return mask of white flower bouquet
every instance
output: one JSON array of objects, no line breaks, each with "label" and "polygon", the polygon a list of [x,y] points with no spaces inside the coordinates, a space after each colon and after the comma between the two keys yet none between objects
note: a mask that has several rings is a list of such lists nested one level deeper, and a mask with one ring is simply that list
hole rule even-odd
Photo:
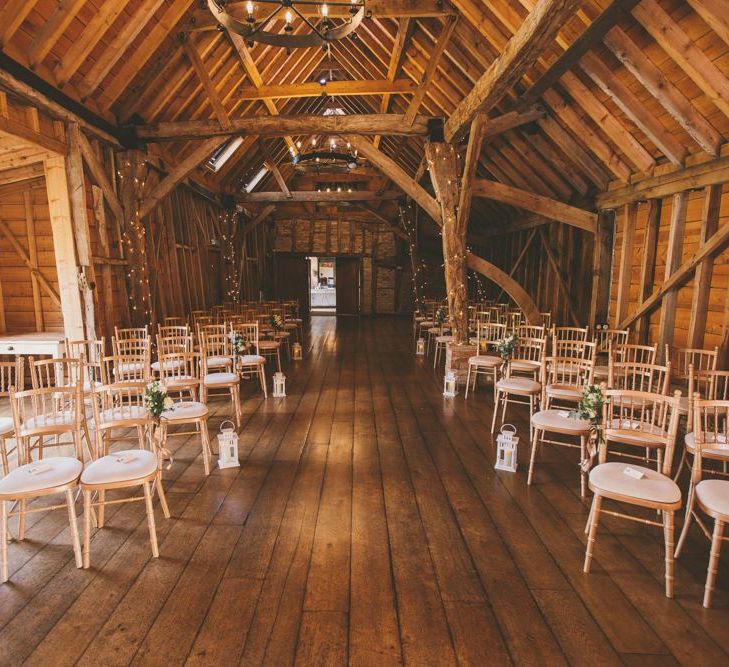
[{"label": "white flower bouquet", "polygon": [[144,395],[144,406],[147,408],[154,419],[158,419],[163,411],[171,408],[174,404],[173,400],[161,386],[158,382],[153,382],[148,385]]},{"label": "white flower bouquet", "polygon": [[232,331],[229,335],[229,338],[233,352],[235,356],[241,356],[245,354],[247,348],[247,344],[245,339],[243,335],[237,332]]},{"label": "white flower bouquet", "polygon": [[510,333],[498,341],[495,345],[496,350],[499,354],[504,362],[510,360],[515,350],[518,346],[519,342],[518,336],[514,333]]}]

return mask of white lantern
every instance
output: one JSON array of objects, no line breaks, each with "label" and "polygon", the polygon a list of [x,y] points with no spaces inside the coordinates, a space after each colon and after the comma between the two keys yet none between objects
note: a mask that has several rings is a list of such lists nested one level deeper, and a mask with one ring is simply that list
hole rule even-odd
[{"label": "white lantern", "polygon": [[417,339],[416,346],[416,355],[420,356],[424,356],[425,354],[425,341],[422,337]]},{"label": "white lantern", "polygon": [[516,428],[510,424],[504,424],[497,438],[497,457],[495,467],[496,469],[517,472],[517,447],[519,439],[516,435]]},{"label": "white lantern", "polygon": [[285,388],[285,375],[281,372],[276,372],[273,377],[273,397],[281,398],[282,397],[286,397]]},{"label": "white lantern", "polygon": [[303,355],[302,354],[302,347],[300,343],[296,342],[292,344],[292,360],[302,360]]},{"label": "white lantern", "polygon": [[235,429],[234,423],[228,419],[222,422],[218,436],[219,458],[218,464],[221,469],[240,466],[238,455],[238,435]]},{"label": "white lantern", "polygon": [[455,374],[453,371],[448,371],[444,378],[444,386],[443,397],[454,398],[457,394],[457,382]]}]

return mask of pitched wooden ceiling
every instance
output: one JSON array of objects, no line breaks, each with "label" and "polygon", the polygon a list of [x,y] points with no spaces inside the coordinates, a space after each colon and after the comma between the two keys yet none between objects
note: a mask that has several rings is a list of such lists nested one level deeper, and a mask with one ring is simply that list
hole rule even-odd
[{"label": "pitched wooden ceiling", "polygon": [[[329,53],[316,48],[287,51],[257,44],[250,50],[243,41],[218,30],[204,5],[186,0],[4,0],[0,5],[0,44],[7,55],[114,124],[217,118],[223,125],[227,119],[253,115],[320,113],[332,106],[350,113],[419,113],[448,118],[526,20],[538,0],[368,0],[372,16],[364,21],[357,38],[334,43]],[[668,169],[720,155],[729,134],[729,21],[725,0],[584,0],[550,45],[489,113],[494,117],[513,111],[537,110],[538,119],[485,139],[477,172],[482,176],[560,200],[584,204],[613,183],[621,184]],[[236,192],[265,164],[271,169],[256,190],[313,188],[312,178],[293,172],[288,149],[309,136],[267,141],[248,136],[220,172],[204,176],[213,187]],[[423,140],[411,137],[377,137],[374,142],[410,174],[422,176]],[[472,219],[498,228],[521,216],[519,210],[480,198],[472,210]],[[348,178],[360,181],[366,189],[383,192],[389,185],[380,175],[366,168]],[[158,148],[169,161],[178,161],[194,149],[196,141],[177,141]],[[331,80],[327,97],[316,88],[321,77]]]}]

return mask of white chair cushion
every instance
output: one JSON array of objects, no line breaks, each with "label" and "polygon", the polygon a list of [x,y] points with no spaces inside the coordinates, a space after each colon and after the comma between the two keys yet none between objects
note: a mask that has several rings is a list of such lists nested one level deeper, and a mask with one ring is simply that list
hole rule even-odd
[{"label": "white chair cushion", "polygon": [[0,417],[0,436],[8,435],[14,431],[14,422],[12,418],[8,417]]},{"label": "white chair cushion", "polygon": [[[621,462],[608,462],[597,466],[590,471],[589,477],[591,486],[595,489],[606,494],[620,495],[638,501],[646,501],[664,504],[674,504],[681,501],[681,491],[677,484],[668,477],[656,471],[646,467],[631,465]],[[636,479],[623,473],[627,466],[641,471],[645,476],[641,479]]]},{"label": "white chair cushion", "polygon": [[713,513],[725,516],[729,516],[729,480],[710,479],[700,481],[695,488],[696,499],[701,506]]},{"label": "white chair cushion", "polygon": [[258,355],[243,355],[239,357],[241,364],[246,365],[256,365],[265,363],[265,357]]},{"label": "white chair cushion", "polygon": [[149,476],[156,471],[158,464],[157,456],[149,451],[137,449],[133,450],[124,450],[110,454],[88,464],[81,476],[81,484],[96,485],[107,484],[135,480]]},{"label": "white chair cushion", "polygon": [[565,411],[553,409],[539,411],[532,415],[531,422],[534,427],[540,429],[564,433],[573,433],[577,435],[589,433],[591,426],[589,421],[564,415]]},{"label": "white chair cushion", "polygon": [[130,420],[135,420],[140,421],[149,419],[150,415],[148,410],[144,406],[138,405],[125,405],[102,411],[99,416],[102,423],[106,423]]},{"label": "white chair cushion", "polygon": [[280,343],[277,341],[264,340],[260,340],[258,345],[259,349],[271,350],[280,347]]},{"label": "white chair cushion", "polygon": [[0,481],[0,496],[13,497],[17,495],[30,493],[68,484],[78,479],[83,469],[83,464],[77,459],[70,457],[50,457],[42,460],[21,466],[13,470]]},{"label": "white chair cushion", "polygon": [[[180,359],[174,359],[166,361],[165,366],[166,370],[174,370],[180,368],[184,362]],[[161,369],[161,361],[156,361],[151,364],[152,370],[159,372]]]},{"label": "white chair cushion", "polygon": [[501,358],[491,355],[476,355],[469,358],[469,365],[482,366],[491,368],[500,366],[502,362]]},{"label": "white chair cushion", "polygon": [[569,400],[579,401],[582,396],[582,391],[580,388],[576,388],[570,385],[556,384],[546,386],[545,390],[547,395],[553,398],[559,398]]},{"label": "white chair cushion", "polygon": [[209,357],[207,360],[207,365],[209,368],[226,367],[232,365],[232,358],[228,357],[220,356],[218,357]]},{"label": "white chair cushion", "polygon": [[[707,440],[702,447],[702,456],[719,459],[729,460],[729,445],[725,434],[716,434],[716,438],[713,433],[705,433],[705,439]],[[686,434],[684,440],[686,448],[689,452],[694,452],[696,448],[695,434],[692,432]]]},{"label": "white chair cushion", "polygon": [[195,401],[181,401],[175,403],[172,408],[163,411],[161,418],[169,422],[180,421],[192,419],[196,419],[207,416],[209,412],[208,408],[205,404]]},{"label": "white chair cushion", "polygon": [[140,371],[143,369],[143,362],[122,362],[118,364],[118,370],[121,372],[126,373]]},{"label": "white chair cushion", "polygon": [[228,385],[232,383],[237,383],[239,380],[239,376],[235,373],[220,372],[216,373],[210,373],[204,376],[203,381],[204,385],[207,386]]},{"label": "white chair cushion", "polygon": [[450,335],[443,335],[441,336],[437,336],[436,340],[438,344],[439,343],[447,343],[452,341],[453,337]]},{"label": "white chair cushion", "polygon": [[74,413],[69,411],[60,412],[28,418],[23,425],[23,430],[33,430],[43,428],[51,428],[61,426],[68,426],[74,424]]},{"label": "white chair cushion", "polygon": [[540,368],[540,363],[535,361],[525,360],[512,360],[510,364],[511,370],[516,371],[520,371],[529,372],[534,371]]},{"label": "white chair cushion", "polygon": [[176,377],[165,378],[161,384],[165,387],[172,388],[176,386],[183,386],[187,387],[198,382],[196,377],[191,376],[187,375],[174,376]]},{"label": "white chair cushion", "polygon": [[499,389],[509,393],[522,394],[526,395],[537,394],[541,391],[541,384],[533,380],[526,378],[504,378],[498,381],[496,386]]}]

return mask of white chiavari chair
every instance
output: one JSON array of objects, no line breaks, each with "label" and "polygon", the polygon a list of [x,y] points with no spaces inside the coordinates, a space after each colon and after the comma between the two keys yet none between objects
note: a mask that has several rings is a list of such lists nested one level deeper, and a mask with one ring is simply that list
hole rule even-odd
[{"label": "white chiavari chair", "polygon": [[493,346],[506,335],[506,325],[502,324],[486,322],[478,322],[477,327],[477,333],[476,340],[477,354],[468,359],[468,372],[466,382],[465,398],[468,398],[469,389],[475,391],[478,375],[491,377],[494,387],[497,381],[499,369],[502,365],[502,360],[498,354],[494,352],[489,353]]},{"label": "white chiavari chair", "polygon": [[[230,338],[227,333],[221,334],[203,334],[200,351],[201,369],[201,402],[207,404],[210,391],[216,392],[222,390],[230,395],[237,427],[240,428],[242,420],[239,389],[240,381],[239,373],[226,370],[234,368],[234,360],[231,348]],[[218,365],[211,367],[208,362],[209,358],[217,360],[225,358],[230,360],[225,366]]]}]

